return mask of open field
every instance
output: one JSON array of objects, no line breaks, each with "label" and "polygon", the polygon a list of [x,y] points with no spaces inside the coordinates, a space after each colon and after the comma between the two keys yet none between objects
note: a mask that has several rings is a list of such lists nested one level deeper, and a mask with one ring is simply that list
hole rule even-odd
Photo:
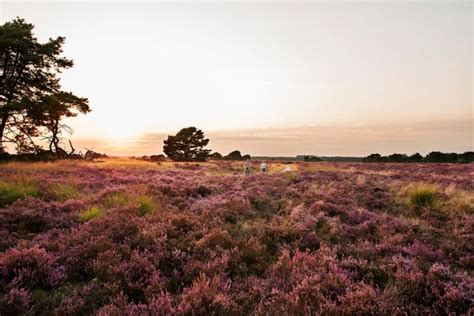
[{"label": "open field", "polygon": [[469,314],[474,310],[474,164],[445,164],[292,163],[292,172],[281,173],[285,163],[271,163],[267,174],[258,173],[256,164],[251,176],[243,176],[242,163],[218,162],[196,164],[165,162],[161,164],[128,159],[107,159],[97,162],[65,161],[54,163],[11,163],[0,165],[0,315],[20,314],[181,315],[235,314],[292,315],[315,314]]}]

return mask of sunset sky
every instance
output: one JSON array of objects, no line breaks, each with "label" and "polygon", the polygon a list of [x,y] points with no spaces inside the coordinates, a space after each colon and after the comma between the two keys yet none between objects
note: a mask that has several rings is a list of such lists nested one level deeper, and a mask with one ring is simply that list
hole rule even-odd
[{"label": "sunset sky", "polygon": [[225,154],[234,149],[254,155],[289,155],[304,154],[361,156],[376,152],[384,154],[396,152],[412,153],[417,151],[424,154],[433,150],[461,152],[474,149],[473,52],[474,11],[472,1],[326,2],[266,2],[258,3],[225,1],[220,3],[148,2],[29,2],[1,0],[0,5],[1,24],[18,16],[35,25],[35,34],[42,41],[60,35],[67,36],[64,55],[74,60],[75,66],[62,74],[63,89],[88,98],[93,112],[67,121],[75,131],[72,138],[78,149],[86,147],[116,155],[160,154],[164,136],[187,126],[195,126],[204,130],[211,139],[210,148]]}]

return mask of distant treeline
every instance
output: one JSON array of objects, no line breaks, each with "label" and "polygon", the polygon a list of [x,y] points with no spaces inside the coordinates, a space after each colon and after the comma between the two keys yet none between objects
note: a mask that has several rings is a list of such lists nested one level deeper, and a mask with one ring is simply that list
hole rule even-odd
[{"label": "distant treeline", "polygon": [[298,155],[297,157],[296,155],[296,160],[301,161],[316,161],[337,162],[361,162],[363,158],[364,157],[360,157],[340,156],[326,156],[306,155]]},{"label": "distant treeline", "polygon": [[437,151],[434,151],[425,156],[418,153],[410,155],[395,153],[387,156],[383,156],[377,153],[372,154],[366,157],[334,156],[299,155],[295,157],[255,157],[256,159],[265,160],[275,160],[298,161],[312,161],[335,162],[387,162],[410,163],[424,162],[431,163],[469,163],[474,162],[474,152],[470,151],[459,154],[457,153],[444,153]]},{"label": "distant treeline", "polygon": [[254,160],[263,161],[296,161],[301,160],[296,157],[276,156],[252,156],[253,161]]},{"label": "distant treeline", "polygon": [[[5,152],[0,151],[0,163],[10,162],[14,161],[23,162],[37,162],[54,161],[59,159],[56,153],[47,150],[37,149],[36,153],[22,153],[12,154]],[[75,153],[75,152],[68,154],[67,158],[72,159],[91,160],[103,158],[109,158],[106,154],[96,152],[92,150],[87,149],[85,153],[79,152]]]},{"label": "distant treeline", "polygon": [[418,153],[411,155],[401,154],[395,153],[387,156],[383,156],[377,153],[372,154],[362,159],[363,162],[387,162],[410,163],[424,162],[433,163],[467,163],[474,162],[474,152],[465,152],[461,154],[453,153],[443,153],[438,151],[434,151],[425,156]]},{"label": "distant treeline", "polygon": [[353,157],[335,156],[322,156],[320,157],[322,161],[335,162],[361,162],[363,158],[361,157]]}]

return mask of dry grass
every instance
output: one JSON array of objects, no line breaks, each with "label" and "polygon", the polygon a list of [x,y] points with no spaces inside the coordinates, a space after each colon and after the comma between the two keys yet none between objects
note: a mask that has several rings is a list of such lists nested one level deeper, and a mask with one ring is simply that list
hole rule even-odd
[{"label": "dry grass", "polygon": [[93,167],[109,168],[128,169],[145,169],[158,170],[172,168],[174,163],[168,162],[162,162],[160,163],[141,160],[129,158],[116,157],[118,158],[110,158],[102,159],[95,161],[84,162],[87,165]]},{"label": "dry grass", "polygon": [[310,172],[329,171],[344,171],[344,169],[337,168],[334,164],[323,162],[305,162],[303,163],[298,163],[299,169],[302,171]]},{"label": "dry grass", "polygon": [[[79,165],[111,169],[133,169],[156,170],[168,170],[178,168],[182,165],[187,165],[191,164],[206,168],[206,173],[218,174],[227,173],[243,172],[243,161],[225,161],[225,164],[220,165],[219,162],[212,161],[210,162],[194,162],[190,163],[165,161],[166,162],[153,162],[125,157],[112,157],[93,161],[68,160],[64,160],[53,162],[12,162],[0,164],[0,171],[3,169],[10,172],[25,173],[36,173],[47,172],[58,169],[65,170],[71,170],[75,168]],[[306,171],[310,172],[325,171],[343,171],[332,164],[328,163],[314,162],[303,163],[299,162],[290,163],[288,164],[282,161],[267,161],[267,173],[272,174],[282,173],[286,165],[291,166],[292,171]],[[252,173],[256,173],[260,172],[260,162],[254,161],[252,167]]]},{"label": "dry grass", "polygon": [[64,170],[65,169],[72,169],[79,164],[83,163],[82,161],[74,160],[59,160],[61,161],[49,162],[9,162],[0,164],[0,170],[6,170],[16,172],[31,172],[38,173],[36,172],[55,170],[60,169]]},{"label": "dry grass", "polygon": [[395,182],[390,186],[392,194],[401,205],[410,206],[412,210],[419,210],[422,208],[429,208],[430,210],[447,214],[474,214],[474,194],[471,192],[459,189],[452,185],[444,188],[436,185],[424,183],[413,183],[406,185],[400,182]]},{"label": "dry grass", "polygon": [[474,193],[463,190],[458,189],[453,186],[448,186],[443,192],[449,197],[443,204],[443,208],[446,212],[455,213],[466,214],[470,214],[470,215],[474,214]]}]

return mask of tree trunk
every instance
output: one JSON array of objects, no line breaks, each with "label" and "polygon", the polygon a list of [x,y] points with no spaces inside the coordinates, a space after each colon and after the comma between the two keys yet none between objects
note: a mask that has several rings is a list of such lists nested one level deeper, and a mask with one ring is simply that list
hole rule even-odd
[{"label": "tree trunk", "polygon": [[4,132],[9,115],[8,113],[2,113],[2,115],[0,125],[0,152],[2,152],[6,151],[4,147],[3,146],[3,138]]}]

